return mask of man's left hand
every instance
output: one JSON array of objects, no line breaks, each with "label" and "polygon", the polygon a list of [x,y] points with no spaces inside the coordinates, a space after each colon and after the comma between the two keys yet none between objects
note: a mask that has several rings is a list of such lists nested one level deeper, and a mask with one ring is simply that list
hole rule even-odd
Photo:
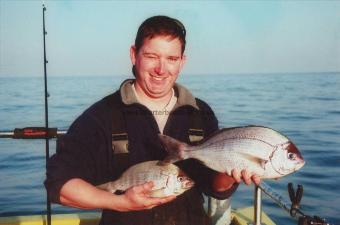
[{"label": "man's left hand", "polygon": [[232,171],[232,176],[238,184],[239,183],[242,181],[247,185],[249,185],[253,183],[257,185],[259,185],[261,181],[260,177],[258,175],[250,173],[247,169],[243,169],[240,173],[238,170],[234,169]]}]

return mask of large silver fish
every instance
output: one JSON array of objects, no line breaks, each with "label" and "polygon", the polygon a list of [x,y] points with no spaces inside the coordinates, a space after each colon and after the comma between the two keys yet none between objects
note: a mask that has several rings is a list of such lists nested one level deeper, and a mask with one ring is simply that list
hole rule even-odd
[{"label": "large silver fish", "polygon": [[120,177],[120,178],[114,181],[105,183],[96,187],[114,193],[117,191],[124,191],[133,186],[143,184],[150,181],[153,181],[154,185],[150,194],[151,197],[164,197],[172,195],[179,195],[194,186],[194,182],[184,174],[176,165],[170,163],[166,163],[158,161],[147,161],[135,165],[127,169]]},{"label": "large silver fish", "polygon": [[159,135],[161,141],[169,153],[168,161],[173,162],[184,159],[191,158],[197,159],[208,167],[217,171],[226,173],[230,175],[233,168],[239,171],[247,168],[250,172],[255,173],[262,178],[278,178],[291,173],[301,168],[305,163],[301,154],[294,144],[285,136],[270,128],[259,126],[247,126],[245,127],[237,127],[220,130],[215,134],[198,145],[192,146],[178,141],[168,136],[163,135]]}]

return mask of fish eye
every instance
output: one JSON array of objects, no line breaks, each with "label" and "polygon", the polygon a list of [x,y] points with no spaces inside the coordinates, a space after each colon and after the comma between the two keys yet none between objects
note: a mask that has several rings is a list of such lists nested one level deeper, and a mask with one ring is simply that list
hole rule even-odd
[{"label": "fish eye", "polygon": [[288,153],[287,157],[288,155],[288,159],[293,160],[297,159],[296,158],[296,154],[294,153]]},{"label": "fish eye", "polygon": [[184,178],[183,177],[179,177],[176,179],[180,182],[184,181]]}]

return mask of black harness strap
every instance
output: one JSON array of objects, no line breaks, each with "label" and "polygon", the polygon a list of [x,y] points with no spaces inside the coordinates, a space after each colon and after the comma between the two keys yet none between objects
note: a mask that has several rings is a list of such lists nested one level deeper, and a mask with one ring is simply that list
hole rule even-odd
[{"label": "black harness strap", "polygon": [[203,128],[204,127],[203,124],[202,118],[201,111],[192,111],[192,112],[189,116],[189,126],[188,133],[189,139],[191,143],[196,143],[202,140],[205,136]]},{"label": "black harness strap", "polygon": [[112,111],[112,146],[113,153],[116,154],[128,153],[128,135],[126,129],[126,123],[125,118],[123,114],[123,104],[120,99],[121,99],[119,91],[118,91],[112,95],[110,100],[110,103]]},{"label": "black harness strap", "polygon": [[113,179],[117,179],[130,165],[130,155],[128,149],[128,135],[126,129],[126,121],[124,115],[123,104],[121,101],[121,97],[119,91],[117,91],[108,99],[110,107],[112,110],[112,148],[113,154],[112,163]]}]

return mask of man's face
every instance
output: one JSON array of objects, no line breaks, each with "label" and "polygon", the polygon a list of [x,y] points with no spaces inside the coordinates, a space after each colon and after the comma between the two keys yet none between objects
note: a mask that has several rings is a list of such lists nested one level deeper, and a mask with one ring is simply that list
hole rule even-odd
[{"label": "man's face", "polygon": [[135,50],[135,46],[132,46],[130,50],[130,55],[132,63],[136,69],[136,89],[138,88],[142,90],[144,94],[151,98],[161,98],[172,94],[171,90],[184,64],[185,57],[181,52],[181,41],[177,38],[174,39],[169,36],[156,36],[151,39],[145,39],[143,44],[137,53]]}]

